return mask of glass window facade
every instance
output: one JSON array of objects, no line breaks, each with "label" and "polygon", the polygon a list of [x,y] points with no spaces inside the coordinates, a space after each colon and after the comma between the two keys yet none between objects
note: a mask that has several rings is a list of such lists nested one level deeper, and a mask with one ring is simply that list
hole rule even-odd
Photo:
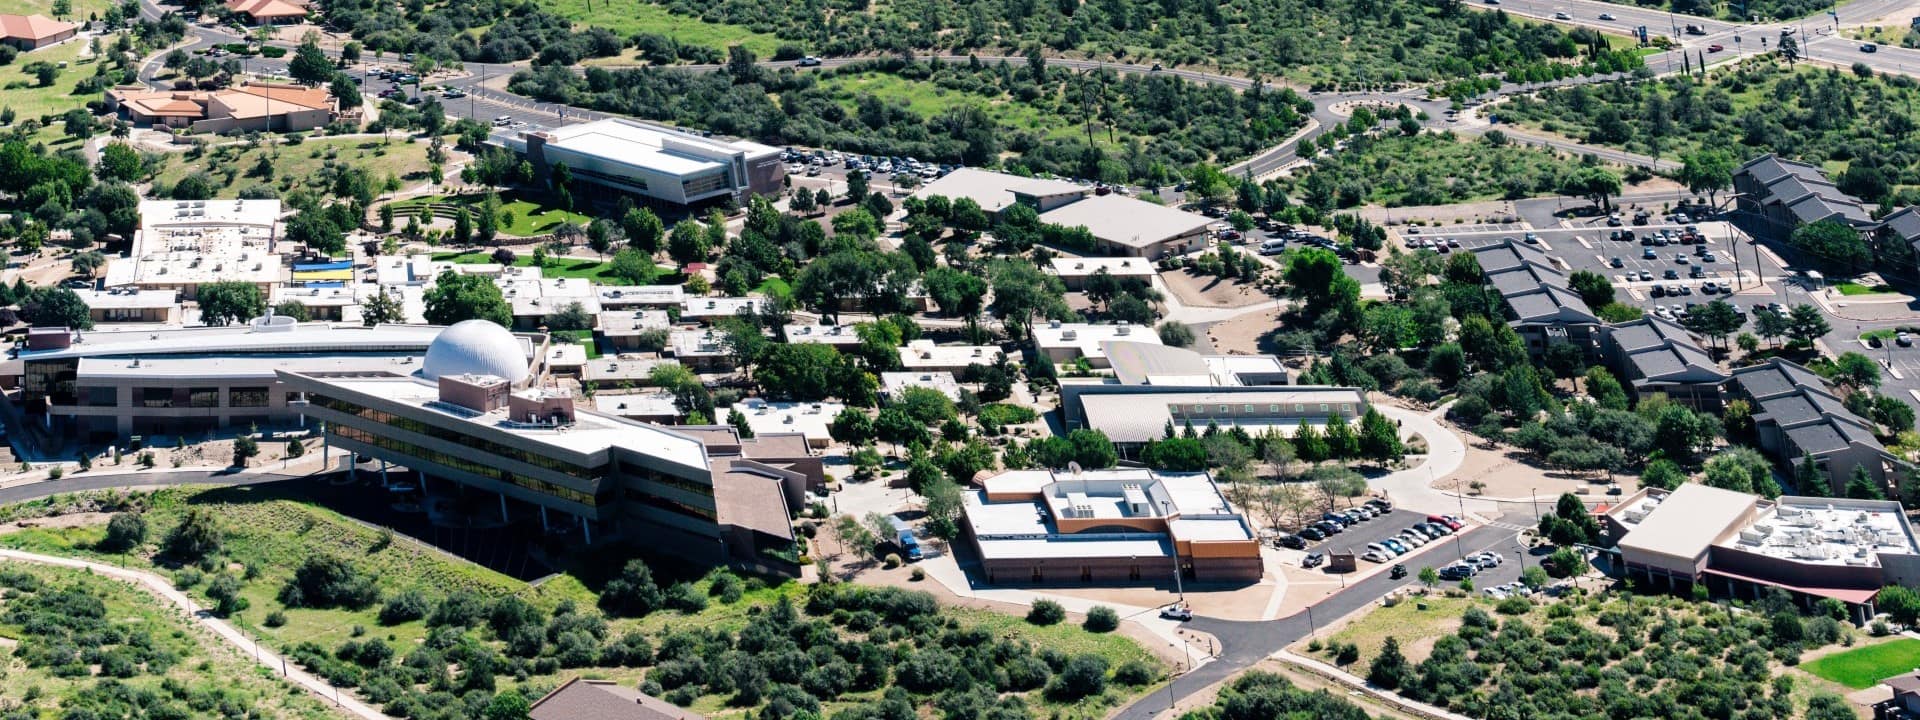
[{"label": "glass window facade", "polygon": [[189,392],[189,406],[196,408],[211,408],[219,406],[219,398],[220,392],[218,388],[191,388]]},{"label": "glass window facade", "polygon": [[269,390],[265,387],[233,387],[229,393],[229,406],[234,407],[269,407]]},{"label": "glass window facade", "polygon": [[336,423],[329,427],[329,432],[341,438],[375,446],[411,457],[505,483],[512,484],[531,491],[590,507],[598,507],[601,499],[593,493],[575,489],[549,482],[508,472],[467,457],[457,456],[418,446],[404,441],[375,434],[362,429]]},{"label": "glass window facade", "polygon": [[567,475],[585,482],[598,482],[605,478],[605,470],[598,468],[587,468],[541,454],[476,437],[450,429],[432,425],[328,396],[314,394],[309,397],[310,404],[422,435],[475,448],[482,451]]},{"label": "glass window facade", "polygon": [[174,406],[174,392],[172,388],[156,387],[143,387],[138,390],[140,406],[148,408],[169,408]]}]

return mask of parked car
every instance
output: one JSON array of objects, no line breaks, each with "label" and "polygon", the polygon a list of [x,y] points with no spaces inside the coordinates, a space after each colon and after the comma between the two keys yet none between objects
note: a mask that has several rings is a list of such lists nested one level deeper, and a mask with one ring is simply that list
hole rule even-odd
[{"label": "parked car", "polygon": [[1609,265],[1614,268],[1620,268],[1624,267],[1624,261],[1618,257],[1614,257],[1609,260]]},{"label": "parked car", "polygon": [[1294,534],[1284,534],[1274,538],[1274,543],[1278,546],[1293,549],[1304,549],[1307,545],[1307,541],[1302,535]]},{"label": "parked car", "polygon": [[1169,619],[1179,621],[1187,621],[1192,619],[1193,615],[1189,607],[1178,604],[1168,606],[1160,610],[1159,616],[1164,619]]},{"label": "parked car", "polygon": [[801,67],[812,67],[819,66],[822,64],[819,58],[812,56],[805,56],[798,61],[797,65]]},{"label": "parked car", "polygon": [[1392,508],[1391,502],[1380,498],[1373,498],[1364,503],[1368,506],[1377,508],[1382,512],[1390,512]]},{"label": "parked car", "polygon": [[1479,564],[1483,567],[1496,567],[1502,564],[1504,559],[1500,554],[1492,551],[1484,551],[1467,556],[1470,561],[1478,559]]},{"label": "parked car", "polygon": [[1649,260],[1654,260],[1658,258],[1657,252],[1653,248],[1649,247],[1643,250],[1642,259]]},{"label": "parked car", "polygon": [[1325,563],[1326,559],[1326,554],[1321,552],[1308,553],[1302,561],[1302,568],[1312,568],[1317,567]]},{"label": "parked car", "polygon": [[1317,527],[1309,526],[1301,530],[1298,534],[1299,537],[1309,541],[1316,541],[1324,540],[1328,535]]},{"label": "parked car", "polygon": [[1412,546],[1393,538],[1387,538],[1379,542],[1385,546],[1396,555],[1403,555],[1413,550]]},{"label": "parked car", "polygon": [[1898,332],[1895,337],[1896,343],[1897,344],[1902,347],[1908,347],[1912,346],[1913,342],[1912,336],[1906,332]]},{"label": "parked car", "polygon": [[1389,562],[1394,556],[1393,554],[1384,550],[1369,550],[1361,555],[1361,559],[1370,562],[1382,564]]},{"label": "parked car", "polygon": [[1441,578],[1445,580],[1455,581],[1469,578],[1477,573],[1477,569],[1471,565],[1455,563],[1442,568],[1438,573]]},{"label": "parked car", "polygon": [[1877,45],[1870,43],[1863,43],[1859,49],[1861,53],[1877,53]]},{"label": "parked car", "polygon": [[1650,271],[1646,270],[1641,270],[1638,274],[1638,279],[1641,281],[1650,281],[1654,279]]}]

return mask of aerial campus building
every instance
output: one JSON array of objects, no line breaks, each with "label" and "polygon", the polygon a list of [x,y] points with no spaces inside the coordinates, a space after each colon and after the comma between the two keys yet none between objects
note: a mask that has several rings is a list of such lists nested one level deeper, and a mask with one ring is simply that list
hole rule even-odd
[{"label": "aerial campus building", "polygon": [[799,567],[790,520],[807,487],[823,478],[822,464],[799,434],[765,433],[744,439],[727,426],[663,427],[577,407],[572,394],[545,387],[523,361],[520,338],[486,321],[467,321],[445,329],[429,348],[416,374],[361,376],[279,371],[278,380],[303,399],[297,407],[310,421],[318,421],[327,444],[419,472],[425,485],[444,483],[497,494],[503,521],[527,520],[536,515],[544,527],[578,528],[587,543],[617,537],[661,548],[694,562],[724,563],[770,573],[794,575]]},{"label": "aerial campus building", "polygon": [[539,177],[548,177],[556,166],[565,164],[575,181],[676,205],[692,205],[725,198],[741,203],[749,196],[781,193],[785,171],[778,149],[742,140],[723,140],[664,126],[616,118],[552,128],[497,129],[488,142],[526,156]]},{"label": "aerial campus building", "polygon": [[[296,393],[278,382],[279,370],[326,376],[404,377],[417,371],[425,354],[444,328],[429,326],[300,323],[287,316],[268,316],[237,326],[80,331],[42,327],[29,330],[24,348],[0,367],[0,375],[17,377],[22,390],[21,409],[57,438],[109,441],[139,436],[198,434],[224,428],[297,422]],[[521,374],[529,372],[547,340],[543,335],[513,336]]]},{"label": "aerial campus building", "polygon": [[1061,180],[1030,178],[964,167],[925,185],[915,195],[924,198],[939,196],[951,200],[970,199],[988,214],[997,214],[1015,205],[1024,205],[1036,211],[1041,222],[1064,227],[1085,227],[1106,253],[1148,259],[1186,252],[1205,245],[1213,221],[1207,217],[1116,194],[1106,195],[1095,194],[1093,188]]},{"label": "aerial campus building", "polygon": [[965,536],[978,556],[989,584],[1217,582],[1256,582],[1265,572],[1251,524],[1230,503],[1206,473],[1171,473],[1140,469],[1117,469],[1063,474],[1045,470],[1013,470],[980,480],[964,496]]},{"label": "aerial campus building", "polygon": [[1646,488],[1604,512],[1602,518],[1626,575],[1659,589],[1678,590],[1702,584],[1715,595],[1754,600],[1769,589],[1782,590],[1805,607],[1825,597],[1844,601],[1858,624],[1875,615],[1874,599],[1884,586],[1920,584],[1920,548],[1899,502],[1788,496],[1770,499],[1688,482],[1673,491]]}]

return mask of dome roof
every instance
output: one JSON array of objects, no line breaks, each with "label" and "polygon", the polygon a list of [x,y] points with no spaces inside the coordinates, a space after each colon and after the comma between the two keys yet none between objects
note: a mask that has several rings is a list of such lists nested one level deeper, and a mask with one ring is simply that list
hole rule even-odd
[{"label": "dome roof", "polygon": [[443,330],[428,347],[420,374],[428,380],[465,374],[495,375],[517,385],[528,377],[528,360],[520,340],[504,327],[487,320],[473,319],[457,323]]}]

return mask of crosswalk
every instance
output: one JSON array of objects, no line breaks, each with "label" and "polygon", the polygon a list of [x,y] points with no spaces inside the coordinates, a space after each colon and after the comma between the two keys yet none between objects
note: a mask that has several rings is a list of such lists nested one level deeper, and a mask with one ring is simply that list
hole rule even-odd
[{"label": "crosswalk", "polygon": [[1495,521],[1488,524],[1489,526],[1518,532],[1534,528],[1533,526],[1516,524],[1515,523],[1500,521]]}]

